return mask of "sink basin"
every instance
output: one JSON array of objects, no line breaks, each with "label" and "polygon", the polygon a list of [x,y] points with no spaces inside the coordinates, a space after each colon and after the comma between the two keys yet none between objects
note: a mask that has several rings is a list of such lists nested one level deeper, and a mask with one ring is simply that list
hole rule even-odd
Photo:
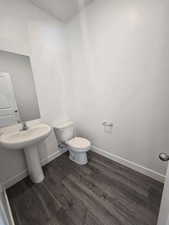
[{"label": "sink basin", "polygon": [[0,144],[5,148],[13,150],[16,149],[24,149],[25,157],[29,174],[31,179],[33,183],[38,183],[42,182],[44,178],[44,174],[42,169],[41,167],[40,160],[38,152],[38,147],[39,143],[43,141],[47,138],[51,131],[51,129],[47,124],[43,124],[42,123],[29,127],[29,129],[27,130],[21,130],[10,132],[6,132],[0,136]]},{"label": "sink basin", "polygon": [[32,145],[37,144],[45,139],[49,134],[51,130],[51,129],[48,125],[44,124],[39,124],[31,127],[27,130],[21,131],[23,130],[15,131],[17,132],[6,133],[0,136],[0,142],[2,146],[8,149],[20,149],[25,148]]}]

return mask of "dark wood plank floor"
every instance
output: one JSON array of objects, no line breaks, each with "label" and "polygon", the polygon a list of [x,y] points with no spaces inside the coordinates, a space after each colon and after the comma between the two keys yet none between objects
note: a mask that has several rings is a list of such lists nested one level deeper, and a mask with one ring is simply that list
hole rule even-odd
[{"label": "dark wood plank floor", "polygon": [[162,184],[152,179],[138,173],[117,163],[107,159],[95,153],[89,153],[89,164],[85,166],[79,166],[69,160],[67,152],[44,167],[45,175],[45,180],[40,184],[32,184],[28,177],[7,190],[8,195],[14,218],[16,225],[156,225],[157,221],[163,186]]}]

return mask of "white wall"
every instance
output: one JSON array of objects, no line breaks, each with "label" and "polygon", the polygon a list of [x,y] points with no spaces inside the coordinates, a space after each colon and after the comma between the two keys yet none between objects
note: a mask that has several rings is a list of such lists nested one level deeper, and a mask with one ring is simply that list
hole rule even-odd
[{"label": "white wall", "polygon": [[[79,130],[79,134],[88,137],[94,145],[110,153],[115,154],[164,175],[166,171],[166,164],[161,162],[157,157],[160,152],[169,152],[169,90],[168,86],[169,80],[169,28],[168,24],[169,18],[169,3],[165,0],[160,1],[156,0],[144,0],[140,1],[134,0],[106,0],[97,0],[78,16],[71,21],[67,27],[68,38],[70,46],[72,61],[72,73],[67,82],[67,90],[70,97],[68,101],[68,109],[71,116],[77,123]],[[112,134],[105,133],[101,124],[104,120],[111,121],[114,123]]]},{"label": "white wall", "polygon": [[64,37],[64,31],[62,28],[63,25],[54,23],[53,24],[37,22],[34,22],[29,25],[29,29],[31,48],[31,57],[32,65],[36,87],[37,92],[39,96],[39,102],[41,111],[41,115],[44,121],[45,121],[51,124],[56,121],[65,119],[67,116],[65,112],[64,99],[64,73],[65,75],[67,65],[66,64],[66,45]]},{"label": "white wall", "polygon": [[[38,8],[31,4],[31,2],[27,0],[0,0],[0,50],[4,50],[25,55],[29,55],[31,60],[35,83],[42,121],[52,124],[54,120],[57,121],[67,118],[64,112],[64,99],[62,76],[66,71],[66,67],[62,60],[66,57],[64,39],[64,31],[63,27],[64,25]],[[0,182],[4,183],[9,182],[16,176],[22,173],[26,166],[25,163],[22,151],[11,151],[0,149],[0,156],[3,160],[3,162],[0,166]],[[52,133],[43,146],[41,146],[41,158],[46,158],[58,152],[55,135]]]}]

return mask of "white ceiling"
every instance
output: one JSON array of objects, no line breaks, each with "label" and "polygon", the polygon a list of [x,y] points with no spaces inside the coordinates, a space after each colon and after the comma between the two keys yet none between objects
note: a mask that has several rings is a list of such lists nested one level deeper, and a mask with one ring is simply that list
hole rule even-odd
[{"label": "white ceiling", "polygon": [[86,5],[93,1],[94,0],[30,0],[31,2],[40,8],[46,11],[57,18],[57,19],[61,20],[65,22],[72,18],[75,15],[79,12],[82,7],[83,4]]}]

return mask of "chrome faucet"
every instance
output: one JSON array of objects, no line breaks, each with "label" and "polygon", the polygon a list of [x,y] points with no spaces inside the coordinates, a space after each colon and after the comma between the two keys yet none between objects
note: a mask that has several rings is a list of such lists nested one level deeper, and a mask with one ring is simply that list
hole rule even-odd
[{"label": "chrome faucet", "polygon": [[24,131],[29,129],[29,128],[26,123],[25,121],[21,121],[22,126],[21,131]]}]

